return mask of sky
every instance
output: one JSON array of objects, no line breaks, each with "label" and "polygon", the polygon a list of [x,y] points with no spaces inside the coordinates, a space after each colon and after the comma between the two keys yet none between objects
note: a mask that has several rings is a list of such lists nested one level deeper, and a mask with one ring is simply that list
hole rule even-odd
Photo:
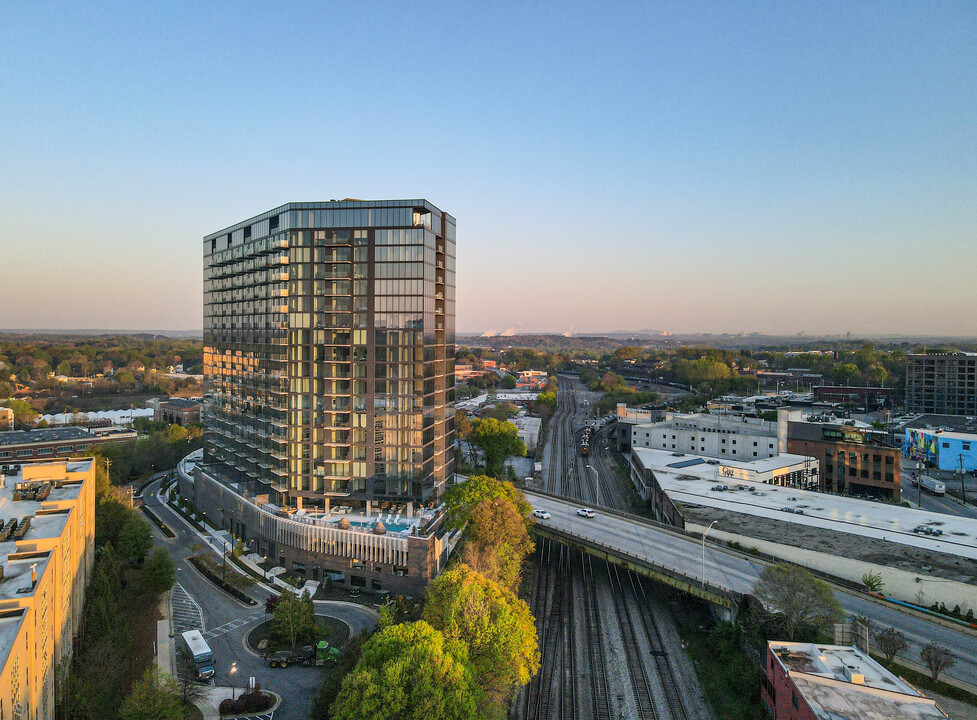
[{"label": "sky", "polygon": [[977,2],[520,2],[516,3],[140,2],[58,3],[11,0],[0,8],[0,328],[200,329],[203,236],[289,201],[424,197],[458,219],[458,331],[585,332],[650,329],[680,332],[977,334]]}]

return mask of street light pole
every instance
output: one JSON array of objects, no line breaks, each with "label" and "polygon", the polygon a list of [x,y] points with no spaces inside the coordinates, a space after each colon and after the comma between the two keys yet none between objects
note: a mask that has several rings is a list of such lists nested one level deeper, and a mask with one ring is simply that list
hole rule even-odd
[{"label": "street light pole", "polygon": [[235,698],[236,694],[236,686],[234,680],[234,675],[237,670],[237,665],[236,661],[233,661],[230,670],[232,689],[232,702]]},{"label": "street light pole", "polygon": [[595,468],[588,464],[586,467],[594,473],[596,492],[595,505],[599,507],[599,489],[600,477],[598,472]]},{"label": "street light pole", "polygon": [[701,578],[703,589],[705,586],[705,544],[706,538],[709,533],[718,520],[714,520],[709,526],[702,536],[701,545],[702,554],[701,555]]}]

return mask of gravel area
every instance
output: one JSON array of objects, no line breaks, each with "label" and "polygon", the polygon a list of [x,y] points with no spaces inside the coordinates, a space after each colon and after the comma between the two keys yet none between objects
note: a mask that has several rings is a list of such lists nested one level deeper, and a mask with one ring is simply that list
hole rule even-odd
[{"label": "gravel area", "polygon": [[705,525],[717,520],[717,529],[760,539],[910,571],[918,571],[925,565],[930,567],[926,574],[966,583],[977,583],[977,561],[937,552],[836,531],[791,523],[787,533],[784,523],[753,515],[731,512],[727,510],[695,505],[683,501],[683,512],[687,522]]}]

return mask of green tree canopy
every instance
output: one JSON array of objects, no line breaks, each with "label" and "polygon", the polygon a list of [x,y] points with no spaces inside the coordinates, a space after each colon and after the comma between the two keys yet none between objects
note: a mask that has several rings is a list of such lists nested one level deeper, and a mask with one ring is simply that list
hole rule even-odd
[{"label": "green tree canopy", "polygon": [[489,417],[474,421],[470,441],[483,451],[485,457],[487,474],[497,478],[501,474],[505,459],[512,456],[526,456],[526,447],[524,443],[518,436],[518,430],[514,424]]},{"label": "green tree canopy", "polygon": [[183,716],[182,712],[179,689],[175,679],[171,676],[162,672],[154,663],[139,681],[134,684],[129,695],[123,703],[119,716],[131,720],[182,720]]},{"label": "green tree canopy", "polygon": [[753,592],[767,610],[781,618],[788,640],[796,640],[801,629],[806,628],[818,633],[843,617],[843,611],[830,586],[804,569],[794,565],[779,564],[765,567]]},{"label": "green tree canopy", "polygon": [[152,532],[148,523],[140,518],[134,512],[130,511],[119,533],[116,548],[122,556],[129,561],[137,563],[142,561],[150,550],[153,541]]},{"label": "green tree canopy", "polygon": [[343,681],[342,688],[332,708],[332,717],[348,720],[476,720],[482,716],[478,710],[483,695],[474,677],[465,646],[461,641],[448,638],[424,621],[392,625],[374,635],[364,646],[357,666]]},{"label": "green tree canopy", "polygon": [[523,561],[527,555],[533,551],[534,545],[528,534],[527,518],[520,512],[512,501],[506,498],[482,499],[472,510],[466,530],[462,554],[467,564],[487,577],[514,591],[518,588]]},{"label": "green tree canopy", "polygon": [[503,498],[509,500],[524,518],[529,518],[532,511],[522,492],[510,482],[498,480],[486,475],[473,475],[463,483],[450,487],[443,497],[448,516],[448,523],[451,528],[461,528],[467,523],[474,508],[480,501],[487,499]]},{"label": "green tree canopy", "polygon": [[466,565],[462,564],[441,574],[430,586],[424,609],[424,619],[447,637],[464,641],[469,649],[469,656],[478,681],[486,691],[504,696],[512,686],[525,684],[539,670],[540,660],[534,619],[527,604],[505,588],[479,574]]},{"label": "green tree canopy", "polygon": [[175,581],[175,564],[168,554],[161,548],[154,548],[143,566],[141,573],[140,581],[145,591],[154,596],[159,595],[172,587]]},{"label": "green tree canopy", "polygon": [[273,638],[283,643],[287,643],[293,648],[299,641],[314,640],[318,634],[313,602],[307,591],[303,591],[301,598],[297,597],[295,593],[286,589],[282,593],[274,609],[270,633]]}]

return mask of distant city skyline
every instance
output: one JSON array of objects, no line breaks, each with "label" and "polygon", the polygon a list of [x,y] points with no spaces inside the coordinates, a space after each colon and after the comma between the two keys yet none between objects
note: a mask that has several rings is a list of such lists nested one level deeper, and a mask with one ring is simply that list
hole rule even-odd
[{"label": "distant city skyline", "polygon": [[688,333],[977,335],[977,134],[977,5],[965,2],[933,4],[566,3],[556,7],[470,3],[325,7],[315,3],[249,7],[215,0],[200,5],[7,3],[0,8],[5,34],[0,50],[0,89],[11,101],[0,107],[1,328],[199,329],[202,321],[200,242],[203,235],[270,203],[336,198],[426,198],[458,217],[458,326],[461,332],[588,332],[651,328]]}]

